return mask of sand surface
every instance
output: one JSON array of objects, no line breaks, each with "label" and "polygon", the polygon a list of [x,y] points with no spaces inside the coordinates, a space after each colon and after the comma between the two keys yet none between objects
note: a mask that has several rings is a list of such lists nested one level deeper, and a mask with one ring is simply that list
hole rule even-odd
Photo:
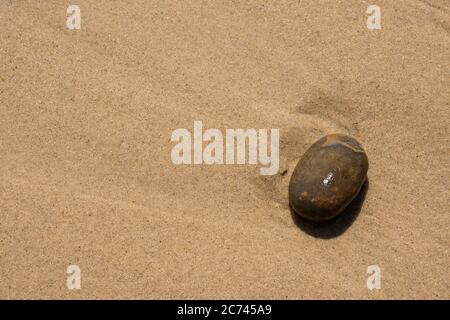
[{"label": "sand surface", "polygon": [[[450,3],[445,0],[422,0],[374,1],[382,10],[382,30],[368,30],[366,25],[368,1],[159,1],[77,0],[82,16],[81,30],[66,29],[67,1],[0,1],[0,298],[263,298],[290,299],[313,298],[450,298],[449,260],[450,58]],[[362,143],[369,157],[369,183],[359,207],[327,228],[317,228],[293,219],[287,204],[287,185],[294,166],[308,146],[325,134],[336,132],[352,135]],[[170,159],[172,131],[178,128],[192,129],[194,120],[201,120],[206,128],[279,128],[281,174],[261,176],[256,165],[175,166]],[[81,267],[82,290],[66,289],[66,268],[73,263]],[[382,289],[369,291],[366,285],[368,265],[380,266]]]}]

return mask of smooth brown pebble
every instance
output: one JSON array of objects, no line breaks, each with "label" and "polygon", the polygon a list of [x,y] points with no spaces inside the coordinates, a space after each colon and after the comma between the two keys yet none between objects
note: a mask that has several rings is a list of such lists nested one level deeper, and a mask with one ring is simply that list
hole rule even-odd
[{"label": "smooth brown pebble", "polygon": [[323,221],[332,219],[345,209],[350,202],[356,197],[365,181],[368,169],[368,158],[360,143],[352,137],[340,134],[331,134],[320,139],[309,148],[298,162],[291,177],[289,185],[289,201],[291,208],[300,216],[311,221]]}]

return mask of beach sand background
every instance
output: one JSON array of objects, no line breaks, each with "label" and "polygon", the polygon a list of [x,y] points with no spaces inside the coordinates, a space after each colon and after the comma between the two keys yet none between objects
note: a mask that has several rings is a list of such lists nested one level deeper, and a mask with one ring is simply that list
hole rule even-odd
[{"label": "beach sand background", "polygon": [[[129,1],[77,0],[75,4],[64,1],[6,1],[0,1],[0,298],[25,298],[149,298],[262,298],[269,299],[338,298],[388,299],[401,298],[450,298],[449,267],[449,218],[450,4],[447,0],[349,1]],[[294,166],[308,146],[325,134],[336,132],[351,134],[363,144],[370,160],[369,181],[358,207],[327,228],[317,228],[292,218],[287,201],[287,185]],[[180,127],[192,130],[194,120],[201,120],[205,128],[279,128],[281,174],[261,177],[257,165],[174,166],[170,159],[172,131]],[[66,29],[66,8],[71,3],[81,7],[81,30]],[[73,263],[81,268],[81,290],[66,289],[66,268]],[[368,30],[366,10],[371,3],[381,7],[382,30]],[[366,285],[368,265],[380,266],[382,289],[369,291]]]}]

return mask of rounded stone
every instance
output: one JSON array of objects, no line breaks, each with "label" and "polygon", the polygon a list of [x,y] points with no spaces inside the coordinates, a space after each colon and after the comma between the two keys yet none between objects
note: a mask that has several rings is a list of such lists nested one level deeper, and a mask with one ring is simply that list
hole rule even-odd
[{"label": "rounded stone", "polygon": [[291,177],[289,185],[289,201],[291,208],[300,216],[311,221],[323,221],[332,219],[345,209],[345,208],[358,194],[366,179],[368,168],[368,158],[360,143],[352,137],[340,134],[330,134],[317,141],[307,150],[297,164]]}]

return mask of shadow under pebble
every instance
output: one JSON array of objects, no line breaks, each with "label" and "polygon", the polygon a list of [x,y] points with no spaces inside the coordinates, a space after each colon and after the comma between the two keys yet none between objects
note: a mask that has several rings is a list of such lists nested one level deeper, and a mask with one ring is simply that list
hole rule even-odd
[{"label": "shadow under pebble", "polygon": [[353,201],[336,217],[329,221],[323,222],[312,222],[304,219],[296,214],[290,206],[290,209],[292,218],[296,226],[308,234],[315,237],[325,239],[329,239],[337,237],[344,233],[352,224],[356,219],[359,214],[367,192],[369,187],[369,180],[367,178],[360,191]]}]

